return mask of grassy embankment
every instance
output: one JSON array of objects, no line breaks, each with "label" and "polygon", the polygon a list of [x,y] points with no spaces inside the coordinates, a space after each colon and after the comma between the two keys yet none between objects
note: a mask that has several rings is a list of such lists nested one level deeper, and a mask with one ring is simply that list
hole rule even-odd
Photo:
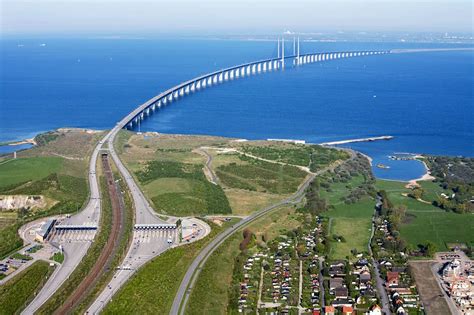
[{"label": "grassy embankment", "polygon": [[447,212],[430,204],[431,201],[437,200],[438,196],[444,191],[440,186],[433,182],[428,181],[420,183],[425,192],[423,198],[427,203],[402,195],[407,194],[411,191],[404,187],[407,183],[399,182],[378,180],[376,185],[378,189],[386,191],[391,202],[395,205],[405,205],[407,208],[405,219],[400,229],[401,237],[408,243],[416,247],[420,244],[425,244],[428,240],[436,244],[438,250],[447,250],[446,243],[461,243],[472,244],[474,241],[474,216],[471,214],[458,214],[451,212]]},{"label": "grassy embankment", "polygon": [[143,314],[151,313],[162,314],[169,313],[174,298],[179,287],[180,283],[192,261],[201,249],[213,239],[218,234],[230,225],[237,221],[233,220],[220,227],[211,223],[212,230],[210,234],[203,239],[190,244],[171,249],[156,257],[137,272],[124,286],[116,295],[112,301],[107,305],[103,312],[105,314],[132,313]]},{"label": "grassy embankment", "polygon": [[49,266],[49,263],[42,261],[35,261],[33,264],[0,287],[0,314],[10,315],[19,313],[33,299],[35,294],[41,289],[46,282],[48,277],[53,272],[54,267]]},{"label": "grassy embankment", "polygon": [[60,213],[70,213],[79,210],[86,200],[88,194],[87,181],[87,159],[100,134],[92,134],[79,131],[64,131],[39,137],[39,146],[18,153],[18,158],[0,165],[0,195],[40,195],[44,197],[45,205],[27,210],[6,211],[0,212],[0,253],[0,257],[4,257],[15,250],[22,246],[22,241],[17,233],[18,228],[23,224],[37,218]]}]

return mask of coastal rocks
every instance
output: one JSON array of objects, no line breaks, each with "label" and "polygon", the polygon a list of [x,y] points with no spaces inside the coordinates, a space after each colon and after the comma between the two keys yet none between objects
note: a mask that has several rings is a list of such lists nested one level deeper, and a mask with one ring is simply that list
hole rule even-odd
[{"label": "coastal rocks", "polygon": [[24,209],[41,208],[46,207],[47,203],[44,197],[40,195],[0,195],[0,210],[7,210]]}]

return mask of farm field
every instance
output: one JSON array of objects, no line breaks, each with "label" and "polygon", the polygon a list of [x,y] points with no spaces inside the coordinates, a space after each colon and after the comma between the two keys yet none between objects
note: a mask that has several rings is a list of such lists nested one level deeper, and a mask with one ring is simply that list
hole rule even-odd
[{"label": "farm field", "polygon": [[19,158],[0,165],[0,189],[14,186],[23,183],[31,181],[39,180],[53,173],[55,173],[61,170],[63,165],[63,158],[57,157],[33,157],[29,158]]},{"label": "farm field", "polygon": [[451,313],[450,309],[432,272],[431,268],[432,262],[417,261],[413,261],[409,263],[414,276],[419,293],[428,314],[449,314]]},{"label": "farm field", "polygon": [[436,244],[438,251],[448,250],[446,243],[464,243],[469,245],[474,243],[474,216],[470,214],[458,214],[450,212],[446,212],[440,209],[436,212],[407,211],[409,218],[407,223],[403,224],[400,230],[402,237],[415,246],[419,244],[424,244],[429,240]]}]

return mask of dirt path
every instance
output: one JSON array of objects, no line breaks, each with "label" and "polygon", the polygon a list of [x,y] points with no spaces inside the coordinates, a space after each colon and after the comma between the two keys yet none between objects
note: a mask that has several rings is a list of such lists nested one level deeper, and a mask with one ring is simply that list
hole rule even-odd
[{"label": "dirt path", "polygon": [[203,148],[199,148],[192,151],[206,157],[208,159],[207,160],[203,168],[203,171],[208,181],[216,185],[218,185],[219,180],[217,176],[212,169],[211,166],[213,158],[212,155]]},{"label": "dirt path", "polygon": [[112,225],[110,234],[108,240],[95,264],[87,275],[68,298],[54,314],[65,314],[69,313],[77,306],[81,303],[83,298],[92,290],[96,282],[104,272],[107,272],[114,257],[116,247],[123,232],[124,227],[123,223],[124,205],[116,185],[107,155],[102,155],[102,163],[107,182],[109,196],[111,201],[112,211]]}]

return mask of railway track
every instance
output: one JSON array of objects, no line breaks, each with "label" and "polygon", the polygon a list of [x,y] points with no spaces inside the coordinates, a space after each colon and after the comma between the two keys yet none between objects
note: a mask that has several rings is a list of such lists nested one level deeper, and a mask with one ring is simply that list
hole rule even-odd
[{"label": "railway track", "polygon": [[93,288],[102,274],[108,270],[113,259],[124,228],[123,220],[124,214],[124,204],[123,199],[116,185],[107,154],[102,154],[101,159],[103,168],[107,183],[108,193],[111,202],[112,214],[112,223],[110,235],[100,255],[95,264],[87,275],[67,299],[54,313],[60,315],[67,314],[73,311]]}]

